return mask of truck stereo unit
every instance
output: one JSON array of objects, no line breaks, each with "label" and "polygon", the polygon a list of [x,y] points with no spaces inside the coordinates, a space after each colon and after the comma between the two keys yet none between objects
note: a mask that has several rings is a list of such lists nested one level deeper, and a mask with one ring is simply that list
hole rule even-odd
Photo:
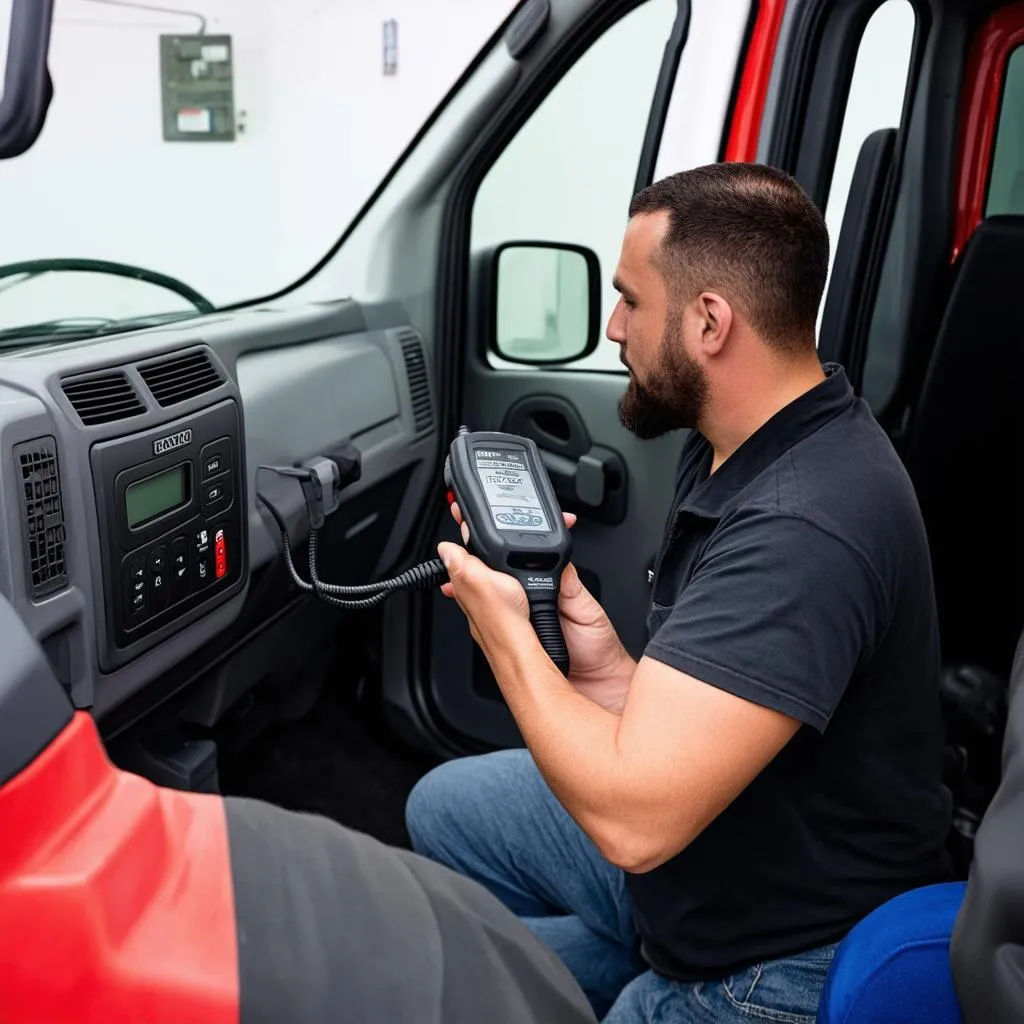
[{"label": "truck stereo unit", "polygon": [[[245,483],[237,406],[232,399],[146,432],[95,444],[90,453],[99,519],[109,642],[122,653],[146,637],[152,640],[137,650],[149,647],[236,593],[244,585],[247,551]],[[115,663],[128,660],[107,650]]]}]

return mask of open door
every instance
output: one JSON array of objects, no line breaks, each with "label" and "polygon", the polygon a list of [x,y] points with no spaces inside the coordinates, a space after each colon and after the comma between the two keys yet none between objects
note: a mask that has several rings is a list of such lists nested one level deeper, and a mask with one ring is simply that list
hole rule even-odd
[{"label": "open door", "polygon": [[[461,287],[454,276],[444,300],[461,304],[464,338],[453,358],[456,420],[475,430],[502,430],[531,437],[540,448],[563,508],[580,516],[573,531],[574,561],[585,584],[603,604],[631,653],[639,656],[646,639],[649,579],[674,489],[676,467],[685,432],[642,443],[620,424],[616,407],[627,382],[617,346],[605,339],[606,324],[618,297],[611,285],[633,192],[668,173],[722,159],[754,160],[783,2],[645,0],[631,3],[551,4],[554,10],[578,7],[576,20],[551,18],[546,32],[564,37],[546,46],[546,66],[531,67],[529,55],[521,58],[521,75],[539,80],[515,108],[508,104],[487,126],[491,150],[462,194],[468,217]],[[419,653],[415,714],[433,719],[437,745],[452,752],[522,744],[518,730],[456,604],[432,593],[390,635]],[[431,540],[456,539],[454,524],[444,515]],[[387,610],[395,625],[396,605]]]}]

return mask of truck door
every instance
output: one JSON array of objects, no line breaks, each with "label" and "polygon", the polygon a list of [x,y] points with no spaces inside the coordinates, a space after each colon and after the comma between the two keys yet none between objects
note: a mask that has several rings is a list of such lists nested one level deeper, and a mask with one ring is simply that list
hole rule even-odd
[{"label": "truck door", "polygon": [[[449,256],[464,261],[461,287],[451,286],[452,403],[456,418],[444,427],[507,431],[532,437],[542,450],[563,508],[577,513],[573,559],[584,582],[606,608],[629,651],[639,655],[645,640],[649,576],[673,492],[675,469],[684,433],[642,443],[620,425],[616,407],[627,381],[617,348],[603,334],[618,296],[612,285],[630,199],[637,189],[672,172],[722,159],[754,160],[784,8],[783,0],[645,0],[639,3],[553,4],[545,33],[520,61],[521,88],[502,122],[492,121],[495,136],[462,194],[468,229]],[[518,745],[518,732],[457,605],[433,593],[407,614],[396,601],[386,610],[396,641],[385,643],[385,686],[389,688],[388,651],[395,679],[418,676],[418,704],[406,713],[433,717],[439,732],[455,747]],[[439,513],[432,541],[455,538],[452,522]],[[399,652],[418,646],[421,658],[407,673]],[[589,305],[589,324],[570,322],[576,311]]]}]

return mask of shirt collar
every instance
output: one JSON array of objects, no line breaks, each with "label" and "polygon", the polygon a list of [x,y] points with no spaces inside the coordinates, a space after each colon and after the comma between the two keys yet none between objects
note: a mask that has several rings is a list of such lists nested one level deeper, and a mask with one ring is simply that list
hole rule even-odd
[{"label": "shirt collar", "polygon": [[721,518],[731,499],[788,450],[853,405],[856,398],[842,367],[835,363],[826,363],[822,365],[827,378],[781,409],[748,438],[720,467],[714,474],[707,475],[711,460],[710,444],[705,441],[706,450],[699,479],[679,508],[708,518]]}]

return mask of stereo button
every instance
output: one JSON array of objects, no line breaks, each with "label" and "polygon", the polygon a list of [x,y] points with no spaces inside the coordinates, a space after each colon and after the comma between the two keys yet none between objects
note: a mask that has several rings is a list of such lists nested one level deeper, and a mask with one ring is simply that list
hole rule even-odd
[{"label": "stereo button", "polygon": [[218,529],[215,534],[215,571],[216,579],[220,580],[226,576],[228,571],[227,552],[227,547],[225,533],[224,529]]},{"label": "stereo button", "polygon": [[223,510],[230,504],[232,497],[231,477],[226,476],[212,483],[203,485],[201,507],[204,515],[213,515]]},{"label": "stereo button", "polygon": [[203,447],[200,457],[200,461],[202,469],[202,481],[206,482],[230,470],[232,449],[230,438],[223,438]]},{"label": "stereo button", "polygon": [[195,563],[196,575],[196,587],[201,588],[207,586],[213,581],[213,574],[210,556],[198,556]]},{"label": "stereo button", "polygon": [[191,588],[188,542],[185,537],[177,537],[171,545],[170,552],[171,565],[170,570],[170,596],[174,602],[187,596]]},{"label": "stereo button", "polygon": [[161,573],[166,576],[167,568],[167,549],[163,546],[159,546],[152,551],[149,558],[149,568],[151,574]]},{"label": "stereo button", "polygon": [[202,588],[213,582],[213,562],[211,548],[212,539],[208,528],[204,527],[197,531],[195,538],[195,552],[193,582],[196,588]]},{"label": "stereo button", "polygon": [[168,589],[169,583],[166,571],[151,574],[149,583],[154,613],[162,610],[167,606],[168,600]]},{"label": "stereo button", "polygon": [[144,556],[133,559],[128,565],[125,574],[125,604],[129,620],[133,620],[143,617],[148,610],[147,603],[146,560]]}]

